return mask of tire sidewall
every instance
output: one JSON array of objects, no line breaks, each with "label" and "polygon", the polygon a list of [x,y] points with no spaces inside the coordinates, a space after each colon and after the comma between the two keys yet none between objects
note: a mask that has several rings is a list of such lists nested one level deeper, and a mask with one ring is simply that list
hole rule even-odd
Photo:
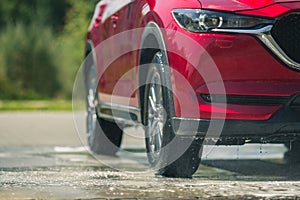
[{"label": "tire sidewall", "polygon": [[[167,159],[169,153],[165,147],[174,139],[175,135],[172,124],[171,120],[174,115],[174,110],[173,95],[171,86],[170,82],[169,69],[167,68],[167,64],[164,64],[163,55],[158,56],[156,53],[150,65],[149,63],[148,70],[145,88],[144,106],[145,114],[145,122],[148,123],[148,104],[149,88],[150,84],[149,84],[154,73],[158,73],[160,76],[162,88],[163,106],[165,110],[166,116],[165,123],[163,127],[163,131],[162,144],[161,151],[156,161],[149,154],[149,140],[147,137],[148,133],[145,133],[146,137],[146,143],[147,153],[150,165],[157,170],[162,170],[169,162]],[[147,127],[146,130],[147,132]]]}]

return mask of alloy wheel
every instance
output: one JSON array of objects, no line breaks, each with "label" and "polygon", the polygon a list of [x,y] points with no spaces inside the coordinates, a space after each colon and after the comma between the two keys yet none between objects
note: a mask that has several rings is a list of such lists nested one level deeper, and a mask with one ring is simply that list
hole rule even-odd
[{"label": "alloy wheel", "polygon": [[96,81],[97,83],[96,69],[94,65],[92,65],[89,70],[87,76],[87,97],[86,101],[87,107],[87,131],[89,135],[89,136],[95,131],[97,123],[97,119],[96,108],[97,103],[96,98]]},{"label": "alloy wheel", "polygon": [[163,128],[165,120],[165,113],[163,105],[162,89],[161,82],[160,74],[156,71],[153,75],[150,84],[149,82],[148,106],[148,124],[147,129],[148,147],[148,155],[152,163],[155,163],[158,159],[161,151],[162,145],[163,132]]}]

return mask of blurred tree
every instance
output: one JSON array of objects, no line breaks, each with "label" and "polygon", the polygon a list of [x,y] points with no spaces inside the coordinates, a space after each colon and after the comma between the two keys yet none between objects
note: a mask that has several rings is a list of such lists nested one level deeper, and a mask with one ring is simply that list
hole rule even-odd
[{"label": "blurred tree", "polygon": [[24,98],[28,99],[39,98],[50,98],[59,96],[71,98],[72,89],[76,73],[83,59],[85,35],[95,7],[98,0],[15,0],[0,0],[0,7],[0,98],[13,99],[17,99]]},{"label": "blurred tree", "polygon": [[47,26],[53,27],[55,31],[61,31],[65,24],[65,17],[67,12],[70,7],[69,0],[25,0],[27,1],[21,0],[0,0],[0,28],[2,28],[9,24],[13,24],[20,23],[29,24],[33,21],[38,21],[43,24]]},{"label": "blurred tree", "polygon": [[58,71],[57,66],[58,64],[56,58],[58,54],[56,51],[56,45],[53,43],[54,37],[50,28],[42,28],[35,24],[26,25],[17,23],[16,25],[8,25],[0,36],[0,42],[6,48],[1,50],[1,54],[3,58],[4,71],[5,75],[4,78],[5,82],[0,85],[0,98],[17,99],[23,98],[30,99],[55,97],[59,92],[61,88],[58,79]]},{"label": "blurred tree", "polygon": [[61,65],[63,66],[60,70],[60,80],[64,81],[63,85],[63,92],[70,98],[72,94],[73,85],[75,80],[76,73],[82,62],[84,58],[84,49],[86,33],[96,5],[99,0],[88,0],[88,4],[86,0],[69,0],[70,8],[67,13],[66,18],[66,24],[64,30],[58,39],[59,47],[57,48],[62,49],[62,53],[60,56]]}]

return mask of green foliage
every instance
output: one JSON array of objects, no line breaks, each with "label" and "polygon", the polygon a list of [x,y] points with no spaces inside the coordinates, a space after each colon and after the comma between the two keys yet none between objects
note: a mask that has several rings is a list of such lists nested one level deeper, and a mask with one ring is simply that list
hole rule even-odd
[{"label": "green foliage", "polygon": [[0,43],[1,47],[0,52],[0,99],[39,99],[57,97],[70,98],[76,73],[82,62],[84,53],[84,44],[86,32],[96,4],[99,0],[28,0],[24,1],[20,0],[0,0]]},{"label": "green foliage", "polygon": [[0,111],[21,111],[19,110],[26,111],[43,111],[47,110],[56,111],[71,111],[72,109],[72,101],[66,100],[3,100],[5,101],[0,100]]},{"label": "green foliage", "polygon": [[70,7],[68,0],[25,0],[27,1],[21,0],[0,0],[0,28],[4,28],[6,25],[11,24],[22,23],[27,25],[32,23],[33,20],[54,28],[54,31],[62,30],[65,23],[65,16]]},{"label": "green foliage", "polygon": [[93,14],[96,5],[99,0],[89,0],[87,4],[86,0],[71,0],[69,1],[71,9],[68,12],[66,16],[66,24],[64,30],[58,39],[59,43],[59,48],[62,49],[61,56],[61,63],[63,67],[60,70],[60,79],[64,81],[62,90],[65,95],[70,98],[72,94],[73,84],[75,80],[76,73],[82,63],[84,57],[84,53],[85,39],[89,24]]},{"label": "green foliage", "polygon": [[25,98],[29,99],[38,98],[55,97],[58,93],[60,89],[59,83],[57,77],[57,55],[59,55],[54,44],[53,45],[54,38],[50,29],[42,27],[38,24],[32,24],[28,25],[20,24],[16,24],[15,26],[9,25],[6,28],[1,34],[0,39],[1,43],[4,48],[1,49],[1,53],[3,57],[3,61],[4,69],[2,69],[4,75],[1,80],[6,82],[0,85],[1,91],[0,97],[12,99]]}]

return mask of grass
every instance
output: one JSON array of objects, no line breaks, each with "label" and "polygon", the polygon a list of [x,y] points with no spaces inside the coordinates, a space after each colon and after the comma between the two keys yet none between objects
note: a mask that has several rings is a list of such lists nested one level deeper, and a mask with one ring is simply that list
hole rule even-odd
[{"label": "grass", "polygon": [[0,100],[0,111],[72,111],[72,101],[70,100]]}]

